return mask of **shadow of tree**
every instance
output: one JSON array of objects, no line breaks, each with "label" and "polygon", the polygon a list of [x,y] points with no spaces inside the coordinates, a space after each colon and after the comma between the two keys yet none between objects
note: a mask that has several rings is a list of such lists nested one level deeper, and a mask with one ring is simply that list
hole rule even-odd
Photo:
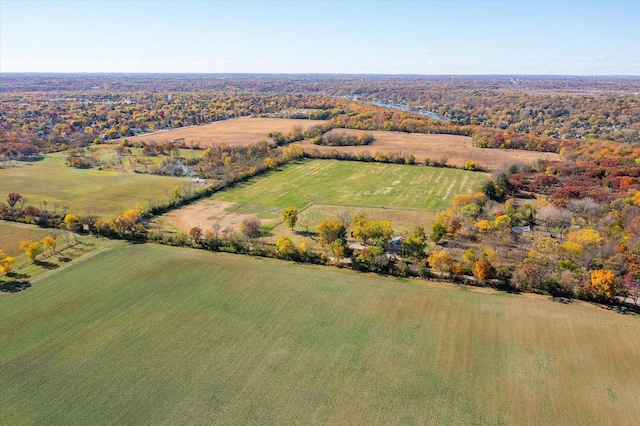
[{"label": "shadow of tree", "polygon": [[620,314],[627,315],[640,315],[640,306],[631,305],[627,304],[621,305],[623,304],[618,304],[614,305],[599,305],[602,309],[606,309]]},{"label": "shadow of tree", "polygon": [[552,296],[551,299],[554,302],[565,304],[572,304],[574,301],[572,299],[564,297],[560,297]]},{"label": "shadow of tree", "polygon": [[72,259],[68,257],[58,257],[58,261],[66,263],[70,262]]},{"label": "shadow of tree", "polygon": [[25,279],[29,277],[29,275],[27,274],[15,272],[10,272],[5,275],[15,280],[21,279]]},{"label": "shadow of tree", "polygon": [[0,292],[15,293],[27,289],[32,285],[28,281],[24,280],[11,280],[9,281],[0,282]]},{"label": "shadow of tree", "polygon": [[61,266],[54,263],[43,261],[34,261],[34,264],[43,268],[51,270],[52,269],[56,269],[60,267]]}]

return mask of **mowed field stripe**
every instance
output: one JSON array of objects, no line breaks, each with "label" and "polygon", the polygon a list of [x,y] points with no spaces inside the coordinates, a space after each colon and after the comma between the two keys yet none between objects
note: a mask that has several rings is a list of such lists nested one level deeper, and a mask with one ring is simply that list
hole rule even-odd
[{"label": "mowed field stripe", "polygon": [[456,191],[467,192],[474,190],[487,175],[483,173],[463,171],[459,170],[389,164],[379,164],[326,160],[313,160],[290,165],[279,171],[257,178],[231,189],[214,195],[214,199],[242,204],[249,203],[282,208],[293,205],[301,209],[313,202],[349,206],[401,208],[435,210],[447,206]]}]

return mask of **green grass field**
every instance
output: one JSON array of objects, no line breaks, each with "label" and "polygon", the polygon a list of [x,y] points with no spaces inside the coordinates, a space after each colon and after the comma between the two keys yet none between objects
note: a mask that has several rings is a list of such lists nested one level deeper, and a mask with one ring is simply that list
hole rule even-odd
[{"label": "green grass field", "polygon": [[640,319],[579,302],[567,305],[534,295],[513,295],[410,280],[401,280],[264,259],[150,245],[121,245],[75,263],[64,269],[33,281],[30,289],[14,294],[0,294],[0,424],[529,424],[632,425],[640,418],[639,382]]},{"label": "green grass field", "polygon": [[0,250],[4,251],[7,255],[18,258],[18,260],[22,260],[22,256],[26,261],[26,256],[23,251],[19,248],[20,242],[25,240],[36,241],[42,240],[46,236],[51,236],[60,231],[53,229],[40,228],[36,226],[10,222],[0,220]]},{"label": "green grass field", "polygon": [[392,209],[410,209],[434,211],[448,206],[453,196],[476,188],[487,175],[483,173],[462,171],[455,169],[435,168],[389,164],[338,161],[333,160],[313,160],[291,165],[280,171],[258,178],[215,195],[215,199],[239,203],[238,213],[251,213],[276,207],[278,210],[291,205],[301,208],[312,203],[365,207],[384,207]]},{"label": "green grass field", "polygon": [[[62,231],[54,229],[47,229],[25,224],[4,221],[0,221],[0,249],[10,256],[15,257],[14,272],[18,272],[22,279],[27,280],[60,268],[69,266],[69,263],[92,252],[104,250],[118,243],[109,240],[96,238],[91,236],[78,236],[74,239],[73,234],[69,234],[70,241],[74,243],[77,239],[80,243],[68,248]],[[44,254],[37,257],[37,263],[32,265],[24,251],[19,248],[20,243],[25,240],[34,241],[40,241],[46,236],[50,236],[57,240],[56,254],[52,254],[45,248]],[[0,278],[0,285],[12,278],[10,277]]]},{"label": "green grass field", "polygon": [[113,171],[103,171],[96,169],[75,169],[65,165],[65,153],[53,153],[40,161],[30,162],[19,162],[17,167],[0,169],[0,196],[4,197],[11,192],[17,192],[28,199],[26,205],[31,204],[39,208],[43,198],[49,202],[49,209],[53,209],[53,203],[57,202],[60,206],[69,205],[70,211],[80,215],[86,215],[88,211],[95,215],[107,218],[133,207],[138,203],[145,207],[148,199],[155,197],[159,200],[166,200],[174,185],[188,186],[192,184],[190,178],[176,178],[134,173],[129,170],[125,172]]}]

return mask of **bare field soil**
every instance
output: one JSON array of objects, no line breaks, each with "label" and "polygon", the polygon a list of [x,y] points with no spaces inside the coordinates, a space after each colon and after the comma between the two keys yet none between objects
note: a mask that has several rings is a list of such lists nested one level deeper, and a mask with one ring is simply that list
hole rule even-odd
[{"label": "bare field soil", "polygon": [[215,144],[242,145],[258,142],[263,137],[270,141],[267,135],[272,132],[278,131],[287,134],[293,126],[300,126],[304,129],[327,122],[323,120],[293,119],[263,118],[244,117],[197,126],[193,126],[151,133],[127,138],[132,142],[147,142],[154,141],[159,142],[183,139],[188,147],[194,140],[200,140],[200,147],[207,147]]},{"label": "bare field soil", "polygon": [[[238,213],[233,210],[237,208],[237,203],[211,199],[207,199],[197,203],[177,209],[165,215],[162,220],[182,232],[187,233],[194,227],[198,226],[205,231],[214,231],[221,232],[225,229],[229,228],[235,231],[242,220],[252,214]],[[261,220],[264,225],[268,225],[276,221],[275,219],[266,219],[262,216]],[[160,226],[157,220],[155,225]]]},{"label": "bare field soil", "polygon": [[[539,159],[560,160],[559,155],[554,153],[535,152],[519,150],[485,149],[475,147],[470,137],[456,135],[434,134],[416,134],[386,131],[365,131],[374,135],[375,140],[372,144],[363,146],[349,146],[335,147],[314,145],[307,141],[302,142],[304,149],[316,148],[322,152],[329,151],[333,149],[343,152],[356,153],[368,151],[372,154],[379,152],[400,152],[413,154],[418,162],[422,162],[428,158],[439,160],[443,157],[447,158],[448,163],[461,168],[469,159],[489,170],[495,170],[506,167],[515,163],[530,163],[535,162]],[[358,134],[364,131],[350,129],[335,129],[328,132],[344,132],[348,134]]]}]

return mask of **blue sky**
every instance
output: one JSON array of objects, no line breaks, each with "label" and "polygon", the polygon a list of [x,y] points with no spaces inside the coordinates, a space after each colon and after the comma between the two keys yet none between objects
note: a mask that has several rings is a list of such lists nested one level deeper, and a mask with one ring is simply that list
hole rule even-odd
[{"label": "blue sky", "polygon": [[640,1],[396,1],[392,2],[378,1],[238,1],[232,2],[210,1],[181,2],[173,1],[22,1],[0,0],[0,72],[198,72],[426,74],[557,74],[580,75],[640,75]]}]

